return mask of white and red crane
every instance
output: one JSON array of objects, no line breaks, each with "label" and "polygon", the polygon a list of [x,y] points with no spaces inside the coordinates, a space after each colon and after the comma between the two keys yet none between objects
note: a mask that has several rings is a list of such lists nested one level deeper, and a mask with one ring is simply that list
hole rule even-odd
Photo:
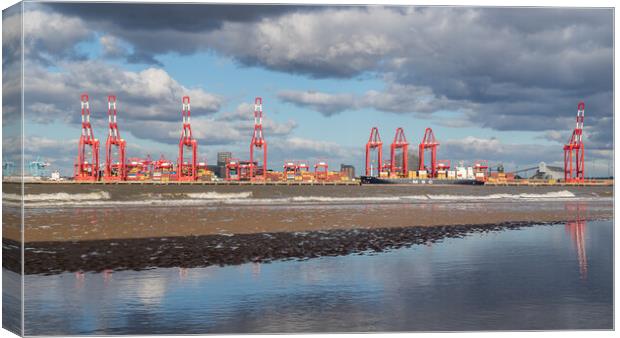
[{"label": "white and red crane", "polygon": [[[256,97],[254,107],[254,130],[250,146],[250,179],[260,179],[264,180],[266,178],[267,166],[267,144],[264,138],[262,121],[263,117],[262,97]],[[260,165],[255,165],[254,154],[255,149],[262,150],[263,154],[262,164],[261,162]],[[261,168],[260,173],[257,172],[255,166]]]},{"label": "white and red crane", "polygon": [[90,120],[90,111],[89,98],[87,94],[81,94],[81,134],[78,147],[78,154],[74,170],[74,178],[78,181],[97,181],[99,178],[99,140],[95,138]]},{"label": "white and red crane", "polygon": [[117,181],[126,179],[126,141],[121,138],[117,122],[117,113],[116,96],[110,95],[108,98],[108,119],[109,131],[106,143],[106,153],[103,180],[106,181]]},{"label": "white and red crane", "polygon": [[[195,181],[197,178],[197,149],[198,145],[196,140],[192,137],[191,120],[190,97],[185,95],[182,99],[182,119],[183,125],[179,145],[179,152],[177,166],[177,179],[180,181]],[[188,152],[191,157],[187,156]]]},{"label": "white and red crane", "polygon": [[564,145],[564,174],[566,182],[584,182],[585,158],[585,149],[583,141],[583,129],[585,110],[585,102],[579,102],[577,111],[576,122],[576,126],[572,133],[568,143]]}]

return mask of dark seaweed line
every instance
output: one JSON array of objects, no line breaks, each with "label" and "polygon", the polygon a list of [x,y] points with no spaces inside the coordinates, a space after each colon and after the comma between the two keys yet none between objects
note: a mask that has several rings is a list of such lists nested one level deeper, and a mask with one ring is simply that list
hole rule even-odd
[{"label": "dark seaweed line", "polygon": [[[495,224],[387,228],[317,231],[293,233],[289,232],[242,234],[232,236],[216,235],[114,240],[97,240],[74,242],[35,242],[26,244],[25,253],[25,274],[43,274],[48,275],[66,272],[100,272],[106,270],[133,270],[137,271],[156,268],[175,267],[190,268],[217,265],[236,265],[250,262],[267,263],[278,260],[298,259],[302,260],[324,256],[338,256],[357,253],[361,254],[387,251],[414,245],[434,243],[446,238],[461,238],[472,233],[492,232],[510,229],[515,230],[532,226],[565,224],[565,221],[537,222],[506,222]],[[20,271],[18,242],[3,238],[3,267],[16,272]]]}]

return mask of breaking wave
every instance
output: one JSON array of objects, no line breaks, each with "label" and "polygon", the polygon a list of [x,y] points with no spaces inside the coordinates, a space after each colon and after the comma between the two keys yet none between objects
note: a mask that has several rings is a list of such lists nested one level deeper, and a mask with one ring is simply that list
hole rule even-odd
[{"label": "breaking wave", "polygon": [[468,195],[460,196],[462,195],[427,195],[428,198],[432,200],[499,200],[503,199],[514,200],[544,200],[557,199],[576,198],[575,194],[569,191],[563,190],[564,191],[550,192],[542,194],[529,194],[525,193],[517,194],[495,194],[478,196]]},{"label": "breaking wave", "polygon": [[209,192],[205,192],[201,193],[189,193],[183,194],[192,199],[224,199],[222,200],[231,199],[249,198],[252,196],[252,192],[227,193]]},{"label": "breaking wave", "polygon": [[[110,200],[110,193],[103,191],[95,191],[97,192],[85,193],[65,193],[63,192],[46,194],[48,193],[38,194],[25,194],[22,199],[26,202],[37,201],[81,201],[104,200]],[[22,197],[21,195],[8,193],[3,193],[3,199],[11,201],[21,201]]]},{"label": "breaking wave", "polygon": [[[507,201],[559,201],[602,199],[597,197],[578,197],[570,191],[565,190],[538,194],[525,193],[517,194],[463,195],[436,194],[392,196],[371,196],[349,197],[315,196],[298,196],[271,198],[254,198],[251,191],[229,193],[211,192],[189,193],[145,194],[134,200],[113,200],[108,192],[100,191],[96,192],[72,194],[66,193],[44,194],[29,194],[24,196],[25,207],[85,207],[148,206],[185,206],[238,205],[281,206],[302,205],[318,205],[335,204],[346,205],[414,203],[455,203],[462,202],[469,203],[477,201]],[[16,194],[3,194],[4,203],[19,205],[20,196]]]}]

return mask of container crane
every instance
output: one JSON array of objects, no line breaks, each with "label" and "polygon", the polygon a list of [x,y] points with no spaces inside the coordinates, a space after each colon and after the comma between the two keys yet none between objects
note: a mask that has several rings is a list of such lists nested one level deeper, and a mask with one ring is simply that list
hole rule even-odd
[{"label": "container crane", "polygon": [[81,134],[78,146],[78,154],[75,166],[74,167],[74,176],[76,181],[97,181],[99,178],[99,140],[95,138],[90,120],[90,113],[89,98],[87,94],[81,94]]},{"label": "container crane", "polygon": [[327,180],[328,176],[328,164],[327,162],[323,160],[319,160],[314,166],[315,179],[318,181],[322,181]]},{"label": "container crane", "polygon": [[566,182],[584,182],[585,157],[585,149],[582,137],[583,135],[583,129],[585,110],[585,104],[582,100],[578,105],[576,120],[576,126],[567,144],[564,145],[564,174]]},{"label": "container crane", "polygon": [[117,115],[116,96],[110,95],[108,98],[108,119],[109,131],[106,143],[106,154],[103,181],[119,181],[126,180],[126,141],[121,138],[117,122]]},{"label": "container crane", "polygon": [[[192,137],[191,122],[190,97],[185,95],[182,99],[182,114],[183,128],[181,134],[179,145],[179,153],[177,165],[178,166],[177,175],[179,181],[195,181],[197,178],[197,141]],[[185,157],[184,151],[186,147],[191,156],[189,159]]]},{"label": "container crane", "polygon": [[239,171],[240,163],[239,159],[233,158],[228,158],[226,161],[226,175],[225,180],[230,181],[234,180],[239,181],[240,179],[240,175]]},{"label": "container crane", "polygon": [[[266,178],[267,166],[267,144],[264,138],[263,134],[262,117],[263,119],[262,97],[255,97],[254,122],[254,130],[250,146],[250,175],[251,179],[260,179],[264,180]],[[254,152],[255,148],[263,151],[263,160],[261,165],[260,163],[261,170],[260,175],[256,175],[255,169]]]},{"label": "container crane", "polygon": [[[439,144],[436,140],[435,136],[431,128],[426,128],[425,133],[421,142],[419,145],[419,165],[418,170],[427,170],[430,177],[435,177],[437,172],[437,148]],[[431,155],[430,171],[425,165],[424,156],[427,149],[430,149]]]},{"label": "container crane", "polygon": [[371,162],[371,153],[375,148],[377,151],[377,164],[376,166],[378,174],[382,169],[382,146],[383,144],[380,137],[377,127],[372,127],[369,139],[366,145],[366,160],[365,164],[366,172],[365,170],[366,176],[372,176],[372,170],[373,168]]},{"label": "container crane", "polygon": [[[399,127],[396,131],[393,142],[391,145],[391,149],[390,164],[391,164],[390,173],[391,175],[395,173],[399,172],[402,177],[406,177],[408,173],[408,146],[409,144],[406,139],[403,129]],[[396,153],[399,148],[402,154],[401,159],[401,166],[398,165],[396,159]]]}]

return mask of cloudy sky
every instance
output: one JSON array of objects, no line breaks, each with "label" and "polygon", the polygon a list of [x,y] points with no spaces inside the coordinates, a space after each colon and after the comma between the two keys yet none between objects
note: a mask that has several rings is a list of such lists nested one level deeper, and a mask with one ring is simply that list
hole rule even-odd
[{"label": "cloudy sky", "polygon": [[[396,127],[403,127],[409,142],[417,147],[426,127],[432,127],[440,144],[438,157],[452,161],[486,159],[492,164],[503,163],[508,169],[525,168],[542,161],[559,166],[563,159],[562,147],[574,127],[577,102],[586,102],[585,138],[587,153],[586,174],[607,175],[613,150],[613,12],[609,9],[533,8],[275,6],[271,5],[243,6],[189,4],[25,3],[23,20],[25,73],[26,158],[40,156],[67,175],[75,158],[80,130],[80,93],[90,94],[95,135],[105,144],[108,94],[118,95],[120,133],[128,142],[129,157],[164,155],[175,160],[181,125],[181,96],[190,95],[192,102],[192,127],[199,144],[200,158],[215,164],[217,151],[233,151],[235,158],[248,159],[254,96],[264,99],[265,136],[269,146],[269,168],[280,170],[284,159],[327,159],[333,168],[348,162],[361,170],[364,146],[372,126],[377,126],[385,143],[391,143]],[[10,81],[20,61],[20,12],[8,10],[3,13],[4,112],[19,111],[19,81]],[[5,117],[4,130],[12,123]],[[5,142],[5,151],[10,152],[10,143]]]}]

